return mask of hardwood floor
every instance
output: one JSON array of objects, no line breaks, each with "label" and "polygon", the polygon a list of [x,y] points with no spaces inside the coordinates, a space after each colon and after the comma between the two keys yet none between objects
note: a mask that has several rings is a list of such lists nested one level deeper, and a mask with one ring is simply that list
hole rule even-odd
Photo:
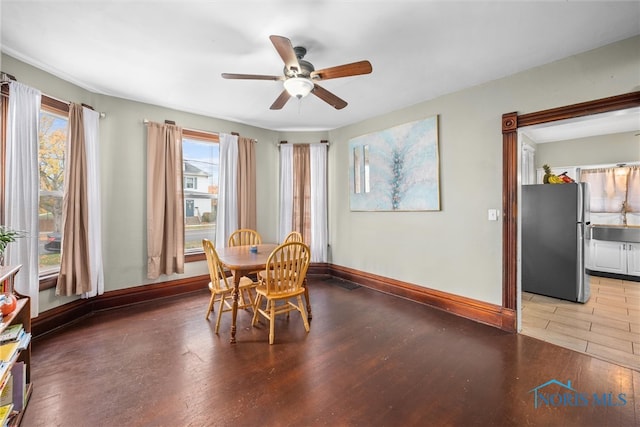
[{"label": "hardwood floor", "polygon": [[[268,345],[268,326],[250,327],[250,312],[239,312],[237,344],[229,344],[230,315],[223,316],[220,336],[213,333],[215,322],[203,319],[209,296],[207,291],[100,312],[57,331],[35,339],[32,352],[34,390],[22,426],[311,426],[629,426],[640,424],[640,372],[520,334],[512,334],[432,308],[365,288],[345,289],[338,280],[309,280],[313,317],[310,333],[305,333],[298,314],[277,318],[275,345]],[[572,387],[572,392],[555,383],[544,385],[552,379]]]},{"label": "hardwood floor", "polygon": [[589,276],[591,284],[591,297],[587,303],[581,304],[529,293],[523,293],[522,326],[522,334],[527,335],[628,367],[640,371],[640,283],[594,276]]}]

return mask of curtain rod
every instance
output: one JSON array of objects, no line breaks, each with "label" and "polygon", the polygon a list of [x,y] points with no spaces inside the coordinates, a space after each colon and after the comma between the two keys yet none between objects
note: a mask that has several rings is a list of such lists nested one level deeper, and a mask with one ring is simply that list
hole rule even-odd
[{"label": "curtain rod", "polygon": [[[326,144],[327,146],[331,146],[330,145],[328,140],[320,140],[320,142],[318,143],[310,142],[312,143],[294,143],[291,145],[303,145],[322,144]],[[282,145],[289,144],[288,141],[284,140],[278,143],[278,146]]]},{"label": "curtain rod", "polygon": [[[218,132],[214,132],[206,130],[195,129],[191,128],[187,128],[183,127],[183,129],[188,131],[199,132],[217,135],[219,136],[221,134]],[[147,118],[143,119],[143,124],[148,125],[151,121]],[[175,121],[167,120],[165,120],[165,123],[175,125]],[[234,132],[230,133],[233,135],[240,136],[238,133]],[[258,139],[251,139],[256,143],[258,143]]]},{"label": "curtain rod", "polygon": [[[183,127],[183,129],[189,131],[206,133],[210,134],[219,135],[219,133],[206,130],[195,129],[191,128],[187,128]],[[164,123],[167,124],[176,125],[175,121],[167,120],[165,120]],[[146,119],[143,119],[143,124],[147,125],[152,122],[148,119],[144,118]]]},{"label": "curtain rod", "polygon": [[[57,98],[47,94],[42,94],[42,95],[52,99],[59,102],[67,105],[71,105],[71,102]],[[95,109],[91,106],[87,104],[83,103],[81,103],[81,107],[82,106],[95,111]],[[99,112],[99,117],[104,119],[107,115],[103,112]]]},{"label": "curtain rod", "polygon": [[[3,85],[11,83],[13,81],[17,82],[17,79],[12,75],[2,71],[0,71],[0,76],[1,78],[0,85]],[[72,104],[68,101],[57,98],[47,94],[43,94],[40,96],[45,96],[63,104],[69,105]],[[85,107],[95,111],[93,107],[87,104],[82,103],[81,105]],[[99,118],[105,118],[106,114],[103,112],[99,112]],[[5,94],[1,94],[4,96],[9,96]]]},{"label": "curtain rod", "polygon": [[[43,94],[40,96],[45,96],[53,100],[61,103],[66,105],[70,105],[72,103],[71,102],[57,98],[47,94]],[[16,80],[2,80],[1,82],[0,80],[0,85],[3,85],[11,83],[11,81],[18,81]],[[95,111],[95,109],[91,106],[87,104],[83,103],[81,103],[82,106],[90,109]],[[100,118],[104,118],[106,117],[106,113],[102,112],[99,112],[99,116]],[[0,95],[5,97],[9,97],[9,95],[4,93],[1,93]]]}]

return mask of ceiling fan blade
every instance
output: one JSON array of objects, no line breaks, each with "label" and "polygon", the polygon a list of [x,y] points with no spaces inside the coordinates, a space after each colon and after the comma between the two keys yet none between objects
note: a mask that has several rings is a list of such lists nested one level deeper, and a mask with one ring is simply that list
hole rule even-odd
[{"label": "ceiling fan blade", "polygon": [[296,73],[300,73],[301,69],[296,55],[290,40],[285,37],[275,35],[271,35],[270,38],[275,48],[281,57],[284,62],[287,69],[292,70]]},{"label": "ceiling fan blade", "polygon": [[312,93],[338,110],[343,108],[347,106],[347,102],[338,97],[315,83]]},{"label": "ceiling fan blade", "polygon": [[283,107],[289,99],[290,98],[290,94],[285,90],[283,90],[283,91],[274,102],[269,109],[274,110],[279,110],[283,108]]},{"label": "ceiling fan blade", "polygon": [[317,80],[324,80],[336,78],[367,74],[372,73],[372,67],[370,62],[365,60],[348,64],[341,65],[314,71],[310,73],[310,78]]},{"label": "ceiling fan blade", "polygon": [[221,76],[226,79],[236,79],[259,80],[273,80],[275,81],[280,80],[284,80],[283,76],[258,75],[246,74],[222,73]]}]

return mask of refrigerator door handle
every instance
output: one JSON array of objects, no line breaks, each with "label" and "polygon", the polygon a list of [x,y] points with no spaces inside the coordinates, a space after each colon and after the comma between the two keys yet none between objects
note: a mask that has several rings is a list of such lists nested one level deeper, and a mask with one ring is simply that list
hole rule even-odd
[{"label": "refrigerator door handle", "polygon": [[577,253],[576,274],[576,291],[577,301],[583,303],[587,302],[590,296],[590,285],[589,281],[586,277],[585,250],[585,227],[583,223],[577,223],[577,236],[576,249]]}]

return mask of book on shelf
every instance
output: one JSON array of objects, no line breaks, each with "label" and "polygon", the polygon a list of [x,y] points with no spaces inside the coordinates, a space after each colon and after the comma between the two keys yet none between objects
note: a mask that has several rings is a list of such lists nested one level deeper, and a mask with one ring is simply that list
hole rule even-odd
[{"label": "book on shelf", "polygon": [[10,372],[11,364],[7,362],[3,361],[0,361],[0,390],[4,383],[9,372]]},{"label": "book on shelf", "polygon": [[5,330],[0,333],[0,343],[11,341],[19,340],[25,332],[23,325],[20,323],[8,326]]},{"label": "book on shelf", "polygon": [[21,341],[12,341],[0,345],[0,361],[9,363],[13,361],[18,352]]},{"label": "book on shelf", "polygon": [[[2,378],[0,380],[0,394],[4,388],[7,384],[11,376],[11,369],[7,369],[5,373],[4,371]],[[8,364],[6,365],[10,366],[12,365]],[[0,402],[0,406],[2,405]]]},{"label": "book on shelf", "polygon": [[4,406],[13,403],[13,386],[14,384],[13,377],[10,372],[4,383],[0,392],[0,406]]},{"label": "book on shelf", "polygon": [[14,364],[11,369],[12,383],[12,399],[13,409],[17,411],[22,411],[24,404],[26,396],[26,365],[23,361],[19,361]]},{"label": "book on shelf", "polygon": [[19,341],[14,341],[18,343],[18,350],[25,350],[29,344],[31,339],[32,335],[31,333],[23,333],[20,338]]},{"label": "book on shelf", "polygon": [[13,408],[13,404],[6,404],[8,405],[0,406],[0,425],[4,427],[6,425]]}]

